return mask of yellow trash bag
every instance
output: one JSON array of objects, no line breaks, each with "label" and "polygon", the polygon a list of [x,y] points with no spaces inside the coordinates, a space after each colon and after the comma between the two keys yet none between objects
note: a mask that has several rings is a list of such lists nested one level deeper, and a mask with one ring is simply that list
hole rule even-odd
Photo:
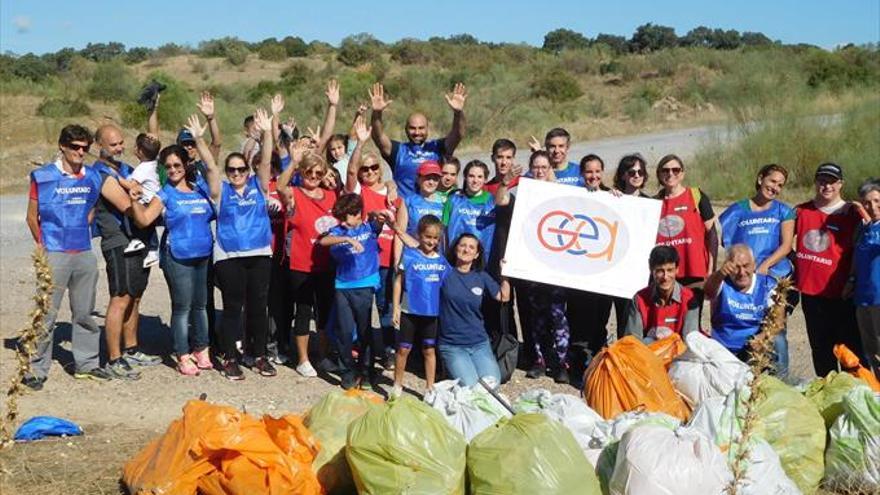
[{"label": "yellow trash bag", "polygon": [[626,336],[602,350],[594,359],[586,371],[583,392],[588,405],[605,418],[610,419],[625,411],[640,410],[655,412],[663,412],[685,421],[689,415],[688,407],[675,390],[667,374],[663,361],[655,355],[653,351],[634,336]]},{"label": "yellow trash bag", "polygon": [[184,406],[182,419],[174,420],[163,435],[150,443],[123,467],[123,481],[132,494],[148,494],[189,495],[198,493],[206,495],[252,494],[256,493],[277,494],[283,493],[320,494],[321,490],[311,465],[318,451],[318,444],[297,416],[289,415],[277,419],[268,416],[258,419],[227,406],[221,406],[194,400]]}]

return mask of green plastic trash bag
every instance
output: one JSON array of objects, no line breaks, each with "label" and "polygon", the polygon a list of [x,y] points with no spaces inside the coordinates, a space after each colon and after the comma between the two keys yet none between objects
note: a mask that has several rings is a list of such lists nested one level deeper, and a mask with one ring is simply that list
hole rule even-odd
[{"label": "green plastic trash bag", "polygon": [[811,494],[815,492],[823,476],[824,468],[824,453],[826,441],[826,432],[824,420],[813,403],[796,390],[774,377],[761,375],[758,386],[762,396],[754,407],[759,419],[756,424],[755,434],[768,443],[778,455],[782,466],[785,472],[804,494]]},{"label": "green plastic trash bag", "polygon": [[825,422],[826,428],[830,428],[836,419],[843,411],[842,401],[847,392],[853,388],[860,385],[864,385],[864,382],[847,373],[839,373],[835,371],[831,371],[825,378],[818,378],[809,383],[804,393],[817,407]]},{"label": "green plastic trash bag", "polygon": [[328,393],[309,410],[303,421],[306,426],[319,441],[320,449],[312,465],[313,469],[324,492],[330,494],[351,493],[355,491],[354,482],[345,455],[346,436],[349,425],[368,411],[380,407],[383,401],[379,395],[357,390],[344,391],[336,391]]},{"label": "green plastic trash bag", "polygon": [[346,447],[346,457],[350,465],[358,493],[375,495],[398,494],[463,495],[465,491],[466,443],[462,434],[449,425],[440,413],[428,405],[408,396],[390,400],[383,406],[369,411],[349,426]]},{"label": "green plastic trash bag", "polygon": [[590,465],[570,431],[560,423],[542,414],[518,414],[509,419],[504,418],[475,437],[467,448],[467,465],[471,495],[498,495],[566,494],[601,495],[599,483]]},{"label": "green plastic trash bag", "polygon": [[880,493],[880,394],[873,393],[869,387],[861,385],[847,392],[843,400],[843,413],[837,418],[829,432],[830,438],[828,449],[825,455],[825,483],[827,487],[838,490],[842,493]]}]

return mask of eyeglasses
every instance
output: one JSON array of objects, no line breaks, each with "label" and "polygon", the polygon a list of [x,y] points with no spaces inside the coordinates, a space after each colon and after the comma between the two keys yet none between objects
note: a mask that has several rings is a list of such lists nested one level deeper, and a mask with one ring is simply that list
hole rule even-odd
[{"label": "eyeglasses", "polygon": [[64,146],[69,149],[73,151],[79,151],[88,152],[90,148],[90,145],[80,145],[71,143],[69,144],[65,144]]},{"label": "eyeglasses", "polygon": [[380,164],[374,164],[376,165],[368,166],[362,166],[359,170],[365,172],[367,171],[378,172],[380,168]]},{"label": "eyeglasses", "polygon": [[668,168],[661,168],[660,171],[661,174],[670,175],[674,175],[676,176],[680,174],[683,170],[682,168],[678,167],[670,167]]},{"label": "eyeglasses", "polygon": [[646,174],[645,170],[639,169],[631,169],[626,172],[629,177],[645,176]]},{"label": "eyeglasses", "polygon": [[237,174],[241,174],[243,175],[248,173],[248,167],[244,166],[246,167],[227,167],[226,170],[227,174],[232,175]]}]

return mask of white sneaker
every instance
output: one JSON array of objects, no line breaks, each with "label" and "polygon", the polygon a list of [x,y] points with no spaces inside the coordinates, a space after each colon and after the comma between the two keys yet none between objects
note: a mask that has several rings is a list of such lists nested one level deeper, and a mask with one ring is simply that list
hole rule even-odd
[{"label": "white sneaker", "polygon": [[[399,398],[402,394],[403,390],[401,386],[397,385],[393,386],[390,393],[390,397],[397,398]],[[427,396],[426,398],[426,403],[427,401]]]},{"label": "white sneaker", "polygon": [[143,268],[149,268],[153,266],[158,264],[160,260],[159,257],[159,252],[151,250],[147,254],[143,262]]},{"label": "white sneaker", "polygon": [[300,364],[295,368],[296,372],[305,377],[316,377],[318,376],[317,372],[311,364],[311,363],[307,361]]},{"label": "white sneaker", "polygon": [[277,354],[279,355],[274,355],[270,357],[270,361],[274,364],[281,365],[285,365],[289,362],[289,358],[286,356],[282,354]]},{"label": "white sneaker", "polygon": [[424,394],[424,399],[423,400],[425,403],[433,405],[434,402],[436,398],[436,393],[434,389],[428,389]]},{"label": "white sneaker", "polygon": [[129,243],[124,250],[125,254],[135,252],[142,250],[146,247],[143,242],[137,239],[132,239]]}]

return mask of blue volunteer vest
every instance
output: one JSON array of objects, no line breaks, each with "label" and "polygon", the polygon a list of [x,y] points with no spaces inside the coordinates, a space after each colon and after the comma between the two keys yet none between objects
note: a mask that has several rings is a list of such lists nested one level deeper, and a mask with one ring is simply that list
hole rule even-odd
[{"label": "blue volunteer vest", "polygon": [[418,232],[418,224],[420,219],[426,215],[433,215],[442,220],[443,203],[430,201],[425,198],[420,194],[414,194],[406,199],[407,210],[408,216],[407,233],[412,236],[416,236]]},{"label": "blue volunteer vest", "polygon": [[[767,211],[753,212],[749,206],[748,200],[731,205],[718,217],[722,227],[722,242],[725,247],[729,247],[735,244],[746,244],[752,249],[757,266],[772,255],[781,243],[781,224],[787,218],[792,218],[792,208],[774,199]],[[793,269],[789,258],[784,258],[769,269],[769,274],[778,279],[791,275]]]},{"label": "blue volunteer vest", "polygon": [[66,177],[53,162],[31,172],[31,179],[36,185],[40,228],[43,245],[47,251],[61,252],[68,251],[85,251],[91,249],[91,233],[89,219],[89,214],[99,199],[103,180],[99,173],[90,167],[83,166],[83,178]]},{"label": "blue volunteer vest", "polygon": [[862,227],[854,253],[854,260],[856,269],[855,304],[861,306],[875,306],[880,305],[880,222],[873,222]]},{"label": "blue volunteer vest", "polygon": [[[562,170],[554,170],[554,174],[556,178],[556,183],[580,187],[584,187],[584,183],[583,178],[580,173],[580,164],[573,162],[569,162],[566,168]],[[529,178],[533,178],[531,171],[527,171],[525,176]]]},{"label": "blue volunteer vest", "polygon": [[[96,161],[91,167],[101,174],[113,177],[117,179],[127,179],[133,171],[133,167],[123,162],[121,164],[118,172],[108,165],[100,161]],[[124,218],[123,214],[114,208],[108,208],[108,210],[114,217],[121,226]],[[96,221],[92,223],[92,237],[102,237],[101,227],[99,223]]]},{"label": "blue volunteer vest", "polygon": [[212,254],[213,244],[213,235],[211,230],[210,223],[214,218],[213,208],[205,181],[199,176],[192,192],[185,193],[178,190],[170,184],[165,185],[158,194],[165,208],[165,221],[166,229],[163,238],[163,242],[169,245],[171,253],[175,259],[183,260],[207,257]]},{"label": "blue volunteer vest", "polygon": [[379,270],[379,258],[378,233],[370,222],[365,222],[355,228],[349,228],[340,224],[330,229],[328,234],[332,236],[353,238],[359,241],[364,248],[363,252],[355,253],[348,243],[337,244],[330,247],[330,254],[336,262],[336,279],[340,282],[354,282],[378,274]]},{"label": "blue volunteer vest", "polygon": [[227,252],[234,252],[247,251],[271,246],[272,234],[265,198],[256,176],[252,176],[247,181],[240,196],[228,182],[222,182],[221,198],[217,221],[217,233],[218,241],[223,250]]},{"label": "blue volunteer vest", "polygon": [[399,195],[405,199],[418,193],[416,182],[418,169],[422,162],[429,160],[440,161],[442,140],[429,140],[420,145],[409,142],[399,142],[394,162],[393,175],[398,188]]},{"label": "blue volunteer vest", "polygon": [[459,191],[449,196],[448,200],[452,204],[447,229],[447,242],[450,247],[462,233],[471,233],[479,239],[483,248],[484,260],[490,256],[496,221],[494,197],[483,204],[473,204],[464,193]]},{"label": "blue volunteer vest", "polygon": [[451,268],[447,261],[441,256],[433,257],[426,256],[421,250],[407,247],[404,251],[400,261],[404,275],[404,291],[407,302],[406,313],[423,316],[439,316],[440,288],[443,281]]},{"label": "blue volunteer vest", "polygon": [[737,352],[743,349],[747,343],[748,339],[757,333],[769,302],[770,294],[776,285],[776,281],[773,277],[756,273],[755,287],[750,294],[738,291],[732,284],[725,280],[721,284],[719,294],[713,303],[711,316],[712,330],[712,336],[732,352]]}]

